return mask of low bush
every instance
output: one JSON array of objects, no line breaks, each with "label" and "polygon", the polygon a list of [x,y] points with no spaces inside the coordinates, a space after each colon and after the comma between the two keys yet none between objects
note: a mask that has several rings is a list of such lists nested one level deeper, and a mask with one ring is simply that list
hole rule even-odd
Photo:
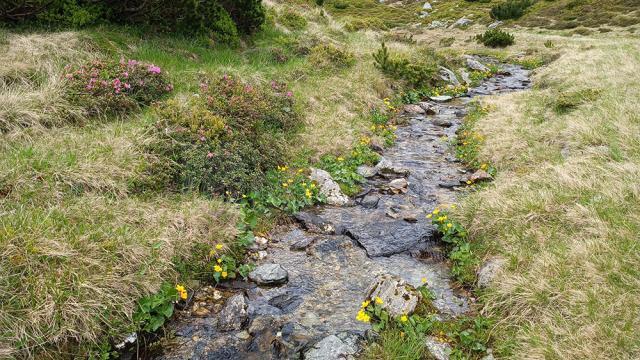
[{"label": "low bush", "polygon": [[146,26],[158,31],[177,32],[188,34],[200,34],[210,36],[216,41],[231,44],[237,43],[239,33],[250,33],[257,29],[265,20],[265,12],[260,0],[208,0],[204,1],[184,0],[171,1],[165,0],[149,1],[139,0],[129,1],[125,7],[119,0],[109,0],[100,2],[89,0],[38,0],[28,1],[10,0],[0,5],[0,21],[12,24],[30,22],[53,27],[81,27],[98,23],[114,23]]},{"label": "low bush", "polygon": [[331,44],[325,43],[314,46],[311,50],[309,56],[310,63],[314,65],[314,67],[323,69],[332,68],[336,69],[339,68],[346,68],[351,66],[356,62],[353,54],[347,50],[339,48]]},{"label": "low bush", "polygon": [[196,190],[207,193],[230,194],[243,194],[266,184],[265,173],[280,164],[285,156],[285,138],[300,127],[301,118],[294,106],[294,97],[284,84],[278,83],[251,85],[226,75],[218,81],[204,81],[199,96],[186,99],[174,99],[159,105],[154,111],[158,120],[154,129],[158,140],[150,146],[150,150],[166,160],[169,170],[162,163],[154,166],[151,171],[168,172],[177,190]]},{"label": "low bush", "polygon": [[395,79],[406,81],[415,87],[421,87],[435,85],[438,81],[436,77],[438,66],[441,60],[434,52],[430,50],[425,52],[415,59],[409,59],[398,56],[394,57],[391,56],[384,42],[382,42],[380,50],[373,55],[375,66],[387,75]]},{"label": "low bush", "polygon": [[514,44],[515,40],[513,35],[499,29],[489,29],[484,33],[476,36],[476,40],[486,46],[491,47],[506,47]]},{"label": "low bush", "polygon": [[524,13],[526,9],[533,5],[536,2],[533,0],[509,0],[500,4],[499,4],[492,7],[490,14],[492,18],[499,20],[517,19],[521,17]]},{"label": "low bush", "polygon": [[286,10],[278,17],[278,21],[284,26],[291,30],[303,30],[307,25],[307,20],[302,16],[295,12],[291,10]]},{"label": "low bush", "polygon": [[67,96],[70,102],[80,106],[86,110],[88,116],[121,114],[143,105],[148,105],[159,99],[165,94],[172,91],[173,87],[167,80],[161,68],[152,64],[143,63],[135,60],[127,60],[121,59],[120,62],[95,60],[89,64],[75,68],[69,67],[65,68],[66,90]]}]

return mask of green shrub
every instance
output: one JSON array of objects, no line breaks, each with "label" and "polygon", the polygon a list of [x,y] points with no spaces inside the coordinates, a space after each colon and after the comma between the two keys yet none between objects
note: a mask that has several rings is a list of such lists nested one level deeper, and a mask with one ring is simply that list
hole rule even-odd
[{"label": "green shrub", "polygon": [[17,23],[28,21],[35,21],[47,26],[60,27],[72,26],[79,27],[104,22],[146,26],[158,31],[176,32],[207,35],[219,42],[233,44],[237,43],[239,33],[250,33],[257,29],[265,20],[265,12],[260,0],[157,0],[153,1],[137,0],[128,1],[125,7],[120,0],[108,0],[100,2],[89,0],[9,0],[0,5],[0,22]]},{"label": "green shrub", "polygon": [[[284,84],[277,83],[253,85],[226,76],[219,80],[202,82],[199,97],[192,97],[187,100],[175,99],[158,105],[154,112],[158,120],[154,129],[158,139],[149,149],[170,165],[171,181],[178,190],[196,190],[207,193],[243,194],[266,184],[265,173],[280,164],[285,156],[285,142],[287,135],[297,130],[302,119],[294,107],[294,97]],[[150,170],[162,173],[167,172],[161,163]]]},{"label": "green shrub", "polygon": [[355,59],[352,53],[347,50],[339,48],[332,44],[325,43],[314,46],[310,51],[309,60],[315,67],[324,69],[329,68],[346,68],[351,66],[355,63]]},{"label": "green shrub", "polygon": [[513,35],[499,29],[488,29],[484,34],[480,34],[476,36],[476,40],[486,46],[491,47],[506,47],[514,44],[515,40]]},{"label": "green shrub", "polygon": [[295,12],[291,10],[287,10],[280,15],[278,19],[281,24],[289,29],[294,30],[303,30],[307,25],[307,20],[302,16]]},{"label": "green shrub", "polygon": [[90,65],[84,65],[78,68],[66,68],[66,95],[72,103],[82,106],[86,111],[88,116],[121,114],[143,105],[148,105],[173,89],[172,85],[166,81],[166,78],[160,67],[153,65],[132,60],[126,61],[122,59],[118,62],[93,61]]},{"label": "green shrub", "polygon": [[501,20],[516,19],[521,17],[526,9],[534,4],[536,2],[533,0],[509,0],[505,2],[494,6],[493,6],[490,13],[491,17],[495,19]]},{"label": "green shrub", "polygon": [[376,67],[389,76],[393,78],[406,81],[415,87],[421,87],[433,85],[437,82],[436,75],[440,59],[434,52],[429,50],[414,60],[410,60],[402,57],[391,57],[384,42],[382,42],[380,50],[373,55]]}]

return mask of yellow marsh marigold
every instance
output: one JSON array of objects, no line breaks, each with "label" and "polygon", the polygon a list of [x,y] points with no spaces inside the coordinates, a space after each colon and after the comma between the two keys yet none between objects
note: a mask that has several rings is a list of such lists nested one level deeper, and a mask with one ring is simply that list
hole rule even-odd
[{"label": "yellow marsh marigold", "polygon": [[175,288],[178,292],[181,299],[186,300],[188,295],[186,290],[184,287],[184,286],[178,284]]},{"label": "yellow marsh marigold", "polygon": [[222,250],[224,246],[221,244],[216,244],[215,248],[217,249],[215,250]]},{"label": "yellow marsh marigold", "polygon": [[376,304],[383,304],[383,300],[380,297],[376,296],[375,299],[374,298]]},{"label": "yellow marsh marigold", "polygon": [[214,271],[217,272],[221,272],[222,270],[222,269],[219,265],[215,265],[214,267]]},{"label": "yellow marsh marigold", "polygon": [[362,309],[357,313],[356,320],[366,323],[370,322],[370,316]]},{"label": "yellow marsh marigold", "polygon": [[365,308],[371,303],[369,302],[371,301],[367,300],[363,302],[362,301],[361,308]]},{"label": "yellow marsh marigold", "polygon": [[227,278],[228,274],[226,271],[223,271],[221,274],[223,278]]},{"label": "yellow marsh marigold", "polygon": [[408,320],[408,319],[407,315],[403,315],[400,317],[400,321],[403,322],[407,322]]}]

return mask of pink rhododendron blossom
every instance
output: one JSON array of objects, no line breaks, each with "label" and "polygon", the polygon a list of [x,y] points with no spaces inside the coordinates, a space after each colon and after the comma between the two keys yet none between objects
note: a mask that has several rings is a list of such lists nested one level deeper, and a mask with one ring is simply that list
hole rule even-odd
[{"label": "pink rhododendron blossom", "polygon": [[210,151],[207,155],[207,158],[211,159],[212,157],[213,159],[214,154],[211,152]]},{"label": "pink rhododendron blossom", "polygon": [[160,74],[161,72],[161,68],[157,66],[153,65],[150,65],[148,69],[149,72],[153,74]]},{"label": "pink rhododendron blossom", "polygon": [[289,90],[286,94],[287,97],[292,97],[293,95],[294,94],[290,91]]},{"label": "pink rhododendron blossom", "polygon": [[129,73],[126,71],[122,73],[122,75],[124,78],[128,78],[129,77]]},{"label": "pink rhododendron blossom", "polygon": [[124,88],[128,90],[131,89],[131,85],[129,83],[125,83],[124,86]]}]

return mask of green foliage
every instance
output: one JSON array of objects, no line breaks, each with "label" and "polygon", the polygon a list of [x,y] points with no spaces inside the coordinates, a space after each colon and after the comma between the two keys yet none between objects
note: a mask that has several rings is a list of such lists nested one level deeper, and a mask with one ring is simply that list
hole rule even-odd
[{"label": "green foliage", "polygon": [[281,14],[278,18],[279,22],[286,27],[292,30],[302,30],[307,27],[307,20],[302,16],[292,10],[288,9]]},{"label": "green foliage", "polygon": [[187,100],[171,100],[159,105],[154,114],[158,120],[153,130],[158,140],[150,146],[150,150],[162,159],[152,170],[166,173],[168,167],[172,183],[180,190],[197,190],[205,193],[232,194],[243,194],[266,184],[265,173],[276,167],[285,156],[285,139],[300,127],[301,117],[295,109],[294,97],[284,84],[276,83],[251,85],[225,75],[221,80],[215,82],[207,80],[202,83],[200,97],[192,97]]},{"label": "green foliage", "polygon": [[482,316],[464,316],[457,319],[443,322],[435,322],[432,332],[435,336],[447,341],[452,345],[453,349],[451,356],[452,359],[479,359],[486,356],[488,347],[491,337],[490,333],[492,322],[488,319]]},{"label": "green foliage", "polygon": [[369,146],[370,139],[364,137],[356,147],[352,151],[350,155],[344,156],[325,155],[320,159],[319,167],[329,172],[334,180],[340,185],[345,194],[350,195],[356,195],[360,190],[360,185],[365,179],[357,172],[357,168],[362,165],[374,165],[379,159],[379,155],[372,150]]},{"label": "green foliage", "polygon": [[507,0],[507,1],[492,7],[490,14],[494,19],[503,20],[513,19],[517,19],[521,17],[524,13],[526,9],[533,5],[536,2],[533,0]]},{"label": "green foliage", "polygon": [[133,316],[134,321],[138,324],[139,328],[148,332],[153,332],[160,328],[173,314],[174,310],[174,303],[180,299],[180,294],[176,288],[168,283],[164,283],[158,293],[145,297],[138,302],[138,307]]},{"label": "green foliage", "polygon": [[119,114],[125,113],[140,106],[147,105],[159,99],[165,94],[172,91],[173,86],[166,81],[166,76],[158,66],[139,62],[135,60],[126,61],[122,58],[120,62],[110,61],[96,61],[78,68],[67,67],[65,76],[66,82],[66,95],[72,103],[80,105],[85,109],[89,116]]},{"label": "green foliage", "polygon": [[309,62],[314,65],[315,68],[328,69],[335,69],[348,68],[355,64],[355,59],[353,54],[347,50],[338,47],[332,44],[326,43],[315,45],[311,50],[309,57]]},{"label": "green foliage", "polygon": [[475,269],[479,261],[477,257],[474,253],[471,245],[467,237],[466,231],[460,223],[450,218],[448,211],[444,209],[437,208],[432,212],[426,216],[432,219],[433,226],[435,225],[443,240],[449,247],[448,256],[452,263],[451,271],[454,276],[460,283],[470,285],[474,283],[475,279]]},{"label": "green foliage", "polygon": [[488,29],[484,34],[480,34],[476,36],[476,40],[486,46],[495,48],[496,47],[506,47],[514,44],[515,40],[513,35],[509,33],[499,29]]},{"label": "green foliage", "polygon": [[177,0],[173,1],[165,0],[148,1],[140,0],[129,1],[125,7],[120,0],[110,0],[99,2],[88,0],[39,0],[27,1],[9,0],[7,4],[0,7],[0,21],[11,23],[19,23],[27,21],[34,21],[47,26],[58,27],[81,27],[102,22],[144,26],[158,31],[171,32],[178,32],[191,35],[203,35],[211,37],[214,41],[233,45],[237,43],[239,33],[247,34],[256,30],[265,20],[265,12],[260,0]]},{"label": "green foliage", "polygon": [[385,43],[382,42],[381,47],[373,56],[375,64],[374,65],[385,74],[395,79],[406,81],[415,87],[422,87],[432,85],[437,81],[435,77],[440,59],[433,51],[427,51],[418,58],[412,61],[406,58],[399,57],[391,57]]},{"label": "green foliage", "polygon": [[305,169],[301,168],[297,169],[291,169],[285,165],[269,171],[266,173],[267,184],[262,188],[242,196],[241,203],[245,204],[256,210],[260,214],[269,214],[272,207],[288,214],[293,214],[305,207],[319,203],[324,202],[324,197],[319,194],[319,190],[316,184],[308,179],[308,174]]}]

